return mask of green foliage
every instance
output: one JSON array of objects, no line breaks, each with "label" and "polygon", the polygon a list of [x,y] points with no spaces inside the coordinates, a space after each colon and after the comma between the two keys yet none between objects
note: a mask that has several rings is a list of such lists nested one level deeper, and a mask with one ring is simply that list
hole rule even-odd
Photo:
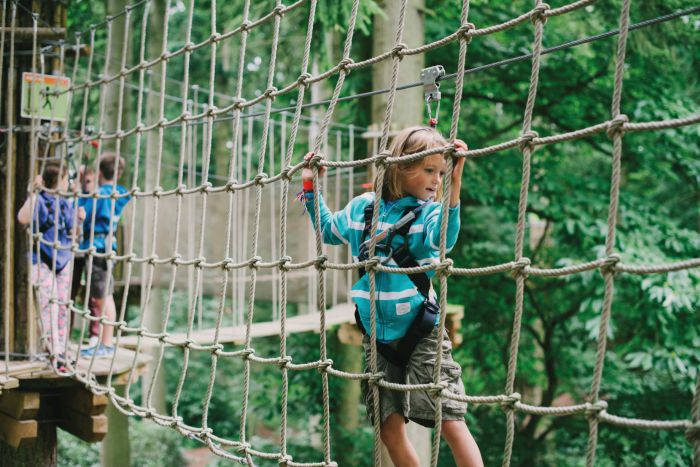
[{"label": "green foliage", "polygon": [[[687,419],[693,387],[700,365],[700,272],[696,269],[656,275],[617,274],[601,394],[614,415],[651,419]],[[697,155],[700,130],[695,126],[670,131],[629,133],[623,139],[622,182],[615,248],[625,264],[659,264],[700,257],[700,160]],[[603,133],[573,142],[540,147],[533,153],[527,218],[531,226],[543,225],[544,235],[525,234],[525,254],[538,267],[563,267],[604,257],[610,193],[611,142]],[[515,388],[527,402],[540,405],[586,401],[590,389],[603,294],[603,280],[598,270],[560,278],[528,278]],[[682,117],[696,113],[700,99],[698,14],[629,33],[621,109],[634,123]],[[514,149],[467,162],[462,188],[462,232],[452,255],[456,265],[468,267],[492,265],[512,261],[522,164],[520,152]],[[615,37],[543,56],[532,128],[542,136],[561,134],[611,119]],[[509,275],[450,278],[450,302],[465,304],[464,344],[455,350],[469,394],[503,394],[514,307],[514,282]],[[530,61],[466,75],[458,134],[475,149],[519,136],[530,78]],[[177,410],[188,424],[201,425],[207,384],[215,377],[208,422],[218,436],[240,439],[244,364],[236,359],[220,359],[212,376],[210,355],[192,353]],[[588,425],[584,417],[545,418],[518,416],[513,465],[583,465]],[[624,429],[602,424],[597,456],[600,465],[689,465],[691,453],[682,433]],[[317,371],[289,372],[289,452],[300,462],[318,460],[322,428],[320,422],[321,380]],[[262,450],[276,450],[281,419],[280,374],[278,367],[252,365],[246,429],[249,441]],[[544,34],[544,48],[618,27],[619,1],[602,1],[577,12],[548,19]],[[321,71],[337,63],[351,3],[321,0],[319,4],[313,45]],[[511,30],[473,40],[468,48],[467,67],[471,68],[532,51],[533,27],[527,22]],[[306,6],[288,14],[283,21],[275,84],[279,89],[297,78],[306,31]],[[506,420],[499,406],[472,406],[467,418],[488,466],[501,463]],[[242,94],[248,99],[265,91],[271,47],[272,22],[249,34]],[[460,0],[426,1],[426,43],[446,36],[460,27]],[[531,1],[494,2],[470,1],[469,21],[480,27],[501,23],[532,8]],[[360,428],[351,432],[333,431],[332,452],[353,451],[359,465],[370,465],[372,431],[359,404]],[[218,47],[215,86],[223,93],[234,95],[240,43],[237,36]],[[375,2],[362,2],[353,54],[355,60],[371,55],[371,19],[380,12]],[[287,350],[296,363],[319,359],[318,335],[291,335]],[[631,21],[636,22],[687,7],[687,1],[634,2]],[[165,352],[168,404],[172,404],[182,369],[183,353],[172,349]],[[449,73],[457,70],[458,45],[453,43],[427,53],[425,65],[442,64]],[[242,20],[241,2],[218,2],[217,29],[229,30]],[[189,82],[208,85],[210,56],[206,48],[191,57]],[[367,124],[367,101],[339,104],[336,114],[344,123]],[[192,41],[201,41],[210,35],[210,2],[197,2]],[[105,12],[79,0],[69,18],[81,27],[98,20]],[[186,14],[181,11],[170,16],[171,50],[185,42]],[[371,73],[367,70],[348,75],[343,95],[371,89]],[[173,308],[173,330],[187,326],[187,300],[179,294]],[[442,130],[447,131],[455,85],[443,82]],[[255,341],[257,356],[279,356],[279,338]],[[165,140],[165,163],[177,164],[179,136],[175,130]],[[182,78],[185,70],[182,56],[168,62],[168,77]],[[213,323],[218,305],[207,297],[203,309],[204,325]],[[252,2],[251,19],[270,11],[272,2]],[[230,155],[221,145],[229,136],[216,134],[213,154]],[[181,111],[180,103],[166,102],[165,113],[171,119]],[[276,99],[275,107],[294,104],[295,92]],[[177,96],[182,90],[178,81],[167,81],[166,90]],[[294,158],[298,161],[309,142],[298,140]],[[256,302],[256,316],[263,320],[271,310]],[[337,394],[345,382],[330,378],[331,394]],[[169,171],[162,186],[175,186],[174,171]],[[454,465],[445,447],[440,465]],[[104,50],[104,32],[99,32],[97,50]],[[95,124],[97,105],[91,107],[89,121]],[[335,404],[331,406],[332,424],[338,426]],[[138,50],[131,50],[131,62],[136,63]],[[183,446],[197,446],[193,440],[183,440]],[[148,50],[147,56],[154,57],[160,50]],[[335,85],[336,75],[325,84]]]}]

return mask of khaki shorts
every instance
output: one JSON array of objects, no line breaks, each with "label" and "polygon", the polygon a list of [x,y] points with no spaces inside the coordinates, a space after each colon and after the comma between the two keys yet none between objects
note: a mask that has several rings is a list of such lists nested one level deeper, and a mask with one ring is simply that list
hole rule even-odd
[{"label": "khaki shorts", "polygon": [[[424,384],[433,382],[433,369],[435,364],[438,327],[431,334],[420,340],[404,369],[391,363],[378,352],[377,359],[377,370],[385,374],[384,381],[401,384]],[[406,419],[427,427],[433,428],[436,408],[436,402],[427,391],[400,391],[379,387],[380,414],[382,425],[389,415],[396,412],[402,415]],[[449,392],[458,395],[465,395],[460,365],[452,359],[451,351],[452,345],[446,332],[443,333],[441,374],[440,380],[447,383]],[[467,409],[467,403],[442,398],[442,420],[463,420]],[[373,414],[372,392],[367,380],[362,380],[363,399],[371,422]],[[370,364],[369,360],[370,340],[366,334],[363,338],[363,346],[365,354],[365,371],[369,372]]]}]

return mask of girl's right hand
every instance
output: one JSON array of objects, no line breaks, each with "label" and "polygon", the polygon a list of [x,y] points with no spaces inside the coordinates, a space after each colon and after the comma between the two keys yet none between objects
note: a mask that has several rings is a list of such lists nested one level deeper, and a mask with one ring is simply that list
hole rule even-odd
[{"label": "girl's right hand", "polygon": [[[309,161],[314,157],[315,153],[313,152],[309,152],[304,156],[304,160],[306,165],[302,171],[301,178],[302,176],[302,182],[307,181],[313,181],[313,170],[309,166]],[[325,173],[327,167],[319,166],[318,171],[318,175],[321,176]]]}]

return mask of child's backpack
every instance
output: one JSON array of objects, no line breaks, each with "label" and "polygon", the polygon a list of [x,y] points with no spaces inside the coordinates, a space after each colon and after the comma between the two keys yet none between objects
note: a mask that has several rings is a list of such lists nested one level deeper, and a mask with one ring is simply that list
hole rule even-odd
[{"label": "child's backpack", "polygon": [[[68,200],[43,192],[38,195],[37,201],[34,231],[42,234],[43,241],[39,242],[39,252],[40,260],[50,267],[53,267],[54,256],[56,261],[56,273],[62,271],[71,259],[71,251],[68,249],[56,249],[53,244],[48,244],[44,242],[53,243],[56,233],[58,229],[58,243],[63,247],[68,247],[70,244],[70,234],[73,224],[73,208]],[[58,223],[56,223],[56,214],[57,204],[59,209],[58,218]]]}]

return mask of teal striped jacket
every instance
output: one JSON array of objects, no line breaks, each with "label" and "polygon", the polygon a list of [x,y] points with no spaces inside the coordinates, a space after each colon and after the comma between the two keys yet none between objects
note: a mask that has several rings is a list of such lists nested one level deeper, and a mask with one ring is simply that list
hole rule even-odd
[{"label": "teal striped jacket", "polygon": [[[407,275],[377,272],[375,276],[376,284],[377,320],[377,338],[380,342],[387,343],[404,336],[423,303],[424,298]],[[409,251],[419,265],[424,265],[439,262],[439,238],[442,215],[440,203],[419,200],[409,195],[394,202],[380,201],[378,234],[398,222],[407,208],[417,207],[420,203],[427,203],[411,226],[408,235]],[[352,199],[343,210],[333,213],[329,210],[321,196],[319,200],[321,229],[324,243],[334,245],[349,244],[355,262],[357,263],[364,225],[364,208],[374,200],[374,192],[368,192]],[[370,330],[369,274],[366,274],[353,285],[351,293],[352,301],[356,304],[365,329]],[[449,209],[449,218],[447,232],[447,252],[455,246],[460,227],[459,205]],[[306,206],[315,228],[313,199],[306,199]],[[394,250],[404,243],[404,237],[397,235],[391,241]],[[385,264],[390,267],[399,267],[392,259]],[[431,289],[431,298],[435,301],[435,293]],[[432,278],[434,271],[426,273]],[[384,256],[382,252],[377,252],[378,256]]]}]

